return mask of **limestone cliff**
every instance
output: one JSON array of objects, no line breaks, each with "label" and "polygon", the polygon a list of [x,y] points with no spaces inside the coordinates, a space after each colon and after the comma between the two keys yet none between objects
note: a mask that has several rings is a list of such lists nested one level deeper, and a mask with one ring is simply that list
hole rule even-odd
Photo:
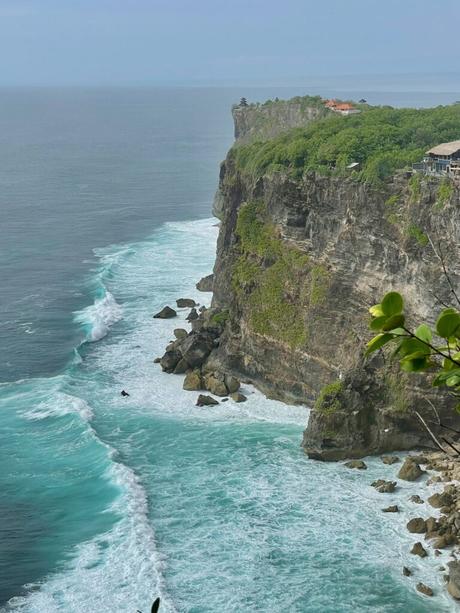
[{"label": "limestone cliff", "polygon": [[[274,171],[256,179],[239,168],[231,151],[221,169],[216,211],[221,221],[214,275],[213,306],[229,313],[227,323],[219,348],[212,353],[207,368],[222,368],[250,381],[272,397],[314,405],[302,444],[311,457],[329,460],[415,447],[427,443],[426,435],[409,411],[415,406],[426,414],[429,407],[424,396],[435,401],[448,424],[456,420],[450,400],[432,391],[423,376],[406,378],[381,356],[369,362],[363,358],[363,346],[370,336],[367,309],[393,288],[404,294],[412,321],[432,319],[438,309],[436,298],[449,303],[449,290],[429,239],[449,247],[449,269],[454,280],[460,280],[460,190],[452,184],[447,185],[441,179],[401,172],[377,187],[350,177],[321,176],[313,171],[294,179],[288,172]],[[251,132],[247,126],[243,129],[237,118],[237,134]]]},{"label": "limestone cliff", "polygon": [[241,142],[247,142],[254,139],[263,140],[271,138],[291,128],[303,126],[330,113],[325,107],[320,97],[303,96],[287,100],[270,100],[263,104],[235,105],[232,109],[232,113],[235,127],[234,132],[235,138]]}]

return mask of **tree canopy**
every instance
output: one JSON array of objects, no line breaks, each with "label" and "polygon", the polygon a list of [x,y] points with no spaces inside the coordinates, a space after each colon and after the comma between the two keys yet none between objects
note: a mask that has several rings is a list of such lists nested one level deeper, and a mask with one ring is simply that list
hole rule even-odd
[{"label": "tree canopy", "polygon": [[360,170],[354,175],[362,181],[379,182],[392,175],[396,170],[404,168],[421,159],[426,150],[439,143],[460,139],[460,104],[424,109],[397,109],[390,107],[361,107],[362,113],[344,117],[331,112],[327,117],[312,122],[304,128],[296,128],[268,141],[234,146],[230,154],[242,171],[258,176],[272,171],[285,170],[298,177],[306,170],[313,170],[326,174],[346,174],[349,163],[358,162]]}]

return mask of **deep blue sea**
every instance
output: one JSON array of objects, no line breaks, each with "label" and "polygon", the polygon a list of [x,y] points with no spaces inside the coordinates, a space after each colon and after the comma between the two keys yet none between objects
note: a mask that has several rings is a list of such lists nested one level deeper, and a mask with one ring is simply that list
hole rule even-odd
[{"label": "deep blue sea", "polygon": [[[218,229],[210,214],[220,163],[232,141],[231,104],[244,95],[253,101],[315,92],[313,88],[245,88],[0,89],[0,610],[4,612],[41,613],[95,613],[148,611],[153,597],[162,596],[162,612],[284,611],[317,613],[386,612],[411,613],[454,610],[433,572],[442,559],[415,560],[408,552],[413,540],[404,527],[410,513],[425,511],[407,500],[417,486],[408,483],[385,500],[368,485],[374,478],[394,476],[394,468],[370,458],[366,474],[308,460],[299,447],[309,410],[268,400],[247,387],[248,402],[241,406],[230,402],[206,410],[195,407],[195,394],[182,391],[182,378],[163,374],[153,362],[171,337],[173,328],[186,322],[154,320],[151,314],[182,296],[207,304],[212,296],[195,291],[195,281],[212,270]],[[359,90],[370,102],[426,106],[460,99],[460,86],[449,92]],[[419,579],[435,587],[436,597],[429,600],[414,590]],[[379,510],[396,501],[403,510],[396,518]],[[323,87],[324,94],[350,97],[350,92]],[[414,580],[401,576],[403,563],[415,570]],[[127,399],[120,396],[121,388],[131,393]]]}]

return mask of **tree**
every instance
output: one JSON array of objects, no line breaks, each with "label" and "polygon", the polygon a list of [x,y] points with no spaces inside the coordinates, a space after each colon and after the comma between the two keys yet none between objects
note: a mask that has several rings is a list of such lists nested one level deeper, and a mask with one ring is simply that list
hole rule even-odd
[{"label": "tree", "polygon": [[[454,397],[460,398],[460,311],[455,307],[444,308],[439,314],[434,331],[426,322],[413,329],[406,324],[406,317],[404,313],[404,300],[398,292],[390,292],[383,297],[382,301],[369,309],[372,318],[370,328],[379,333],[367,343],[367,356],[389,344],[394,347],[393,358],[398,360],[402,370],[411,373],[431,371],[435,373],[432,383],[433,386],[447,388]],[[418,411],[414,412],[421,421],[438,447],[444,449]],[[460,452],[446,438],[441,439],[459,454]],[[434,406],[432,405],[439,426],[444,427]],[[460,300],[451,284],[451,290],[460,307]],[[460,403],[456,409],[460,413]]]},{"label": "tree", "polygon": [[248,105],[247,99],[244,97],[243,96],[240,100],[239,105],[241,107],[247,107]]}]

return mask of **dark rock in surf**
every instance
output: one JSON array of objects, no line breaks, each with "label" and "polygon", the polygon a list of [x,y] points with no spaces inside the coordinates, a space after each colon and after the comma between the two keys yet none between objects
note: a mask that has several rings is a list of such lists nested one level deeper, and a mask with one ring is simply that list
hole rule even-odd
[{"label": "dark rock in surf", "polygon": [[202,407],[203,406],[212,406],[217,405],[220,403],[219,402],[210,396],[200,394],[197,399],[196,406]]},{"label": "dark rock in surf", "polygon": [[200,291],[205,292],[212,292],[213,290],[214,276],[215,275],[211,274],[204,277],[196,284],[196,288]]},{"label": "dark rock in surf", "polygon": [[192,308],[197,306],[197,304],[193,299],[185,298],[180,298],[176,300],[176,304],[178,308]]},{"label": "dark rock in surf", "polygon": [[169,306],[165,306],[164,308],[153,316],[154,318],[167,319],[172,318],[177,316],[177,312]]}]

